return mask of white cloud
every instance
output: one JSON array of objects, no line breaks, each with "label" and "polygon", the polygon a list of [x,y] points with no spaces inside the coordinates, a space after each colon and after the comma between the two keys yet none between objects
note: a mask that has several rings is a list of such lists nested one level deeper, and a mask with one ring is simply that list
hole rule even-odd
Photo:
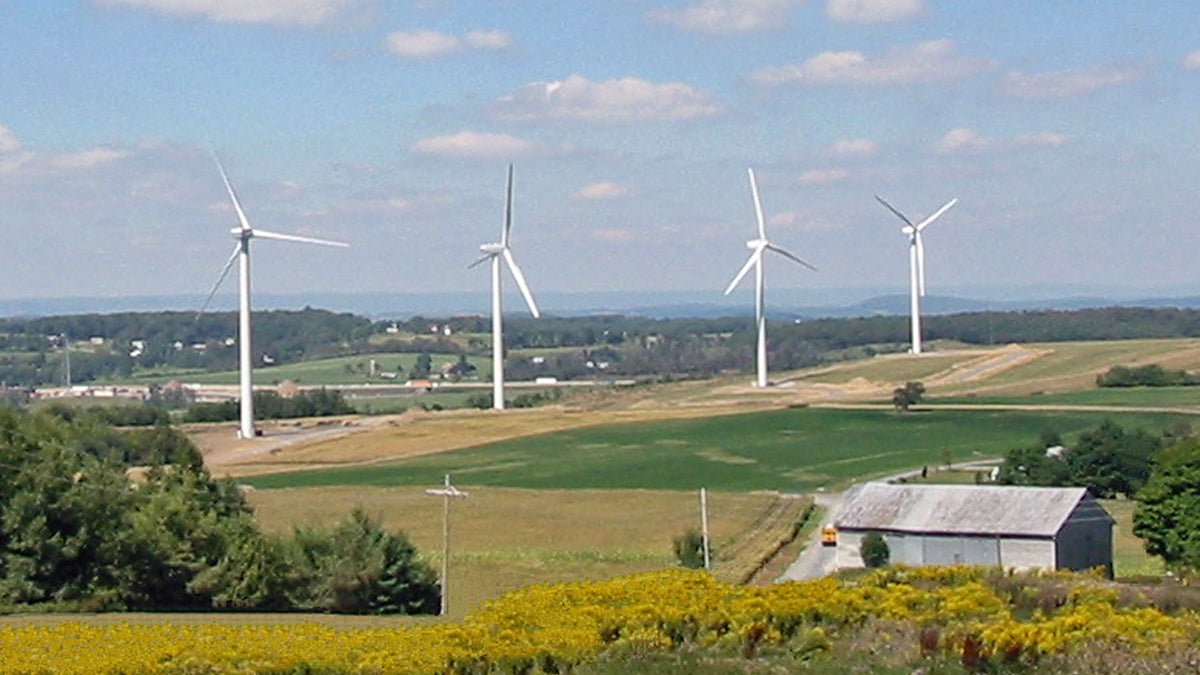
[{"label": "white cloud", "polygon": [[467,33],[463,41],[473,49],[491,51],[497,51],[509,49],[514,45],[514,38],[509,34],[503,31],[497,30],[474,30]]},{"label": "white cloud", "polygon": [[627,229],[611,228],[604,228],[592,231],[591,234],[595,239],[608,242],[622,243],[634,240],[634,233]]},{"label": "white cloud", "polygon": [[385,46],[390,53],[405,58],[433,58],[466,51],[500,51],[510,48],[514,42],[512,36],[502,31],[494,30],[480,30],[470,31],[462,38],[430,30],[402,31],[390,33],[385,40]]},{"label": "white cloud", "polygon": [[966,154],[984,151],[992,147],[993,141],[970,129],[964,128],[958,128],[950,131],[942,137],[936,146],[936,153],[941,154]]},{"label": "white cloud", "polygon": [[325,23],[350,10],[373,3],[369,0],[93,0],[103,5],[118,6],[155,11],[167,15],[200,17],[218,22],[239,23],[260,23],[281,26],[315,26]]},{"label": "white cloud", "polygon": [[826,16],[836,22],[865,24],[870,23],[887,23],[905,20],[918,15],[923,10],[924,0],[828,0],[826,7]]},{"label": "white cloud", "polygon": [[1014,97],[1032,100],[1044,100],[1070,98],[1084,95],[1103,88],[1121,86],[1135,82],[1143,78],[1146,73],[1144,68],[1136,66],[1127,67],[1099,67],[1061,70],[1035,74],[1013,73],[1008,74],[1001,88],[1003,92]]},{"label": "white cloud", "polygon": [[683,30],[708,34],[727,34],[764,31],[784,28],[788,23],[788,14],[790,10],[801,4],[800,0],[702,0],[691,5],[676,9],[664,9],[651,12],[649,16],[654,20],[675,25]]},{"label": "white cloud", "polygon": [[1058,147],[1064,145],[1070,140],[1069,137],[1063,134],[1045,132],[1047,133],[1030,134],[1018,136],[1015,140],[1018,145],[1027,145],[1049,147]]},{"label": "white cloud", "polygon": [[878,149],[878,143],[867,139],[844,139],[836,142],[829,148],[829,153],[835,156],[844,157],[864,157],[874,155]]},{"label": "white cloud", "polygon": [[809,170],[802,173],[796,181],[802,185],[817,185],[833,183],[844,179],[849,175],[846,170],[839,168],[825,169]]},{"label": "white cloud", "polygon": [[114,150],[106,148],[94,148],[84,151],[59,155],[51,159],[50,163],[55,168],[68,170],[79,169],[86,169],[113,162],[128,156],[127,152]]},{"label": "white cloud", "polygon": [[593,122],[621,122],[659,120],[675,121],[708,117],[721,113],[721,108],[709,94],[681,83],[654,83],[635,78],[625,78],[596,82],[578,75],[572,75],[565,80],[553,82],[541,82],[528,84],[498,99],[492,109],[494,116],[505,121],[578,120]]},{"label": "white cloud", "polygon": [[1192,52],[1186,56],[1182,64],[1184,69],[1189,70],[1200,70],[1200,50]]},{"label": "white cloud", "polygon": [[585,186],[576,191],[572,196],[579,199],[594,200],[609,200],[631,195],[631,190],[628,186],[613,182],[606,181],[590,184]]},{"label": "white cloud", "polygon": [[878,57],[871,57],[857,51],[835,52],[824,52],[799,64],[764,68],[751,74],[751,81],[763,85],[776,85],[795,83],[814,85],[847,83],[852,84],[904,84],[952,81],[994,69],[995,63],[985,58],[957,55],[953,40],[943,39],[918,44],[910,48],[891,50]]},{"label": "white cloud", "polygon": [[986,137],[973,130],[965,128],[957,128],[944,135],[935,146],[935,152],[942,155],[963,154],[972,154],[1026,147],[1060,147],[1069,142],[1070,138],[1064,134],[1047,132],[1021,135],[1008,139]]},{"label": "white cloud", "polygon": [[18,151],[22,146],[21,142],[12,131],[3,125],[0,125],[0,152],[5,153]]},{"label": "white cloud", "polygon": [[534,143],[505,134],[482,133],[466,130],[456,134],[441,136],[420,140],[411,147],[412,151],[417,153],[460,158],[503,158],[527,153],[535,148]]}]

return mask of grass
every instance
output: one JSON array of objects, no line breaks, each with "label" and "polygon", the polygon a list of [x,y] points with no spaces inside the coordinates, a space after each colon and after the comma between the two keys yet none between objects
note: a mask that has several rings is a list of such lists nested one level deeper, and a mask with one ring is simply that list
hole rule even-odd
[{"label": "grass", "polygon": [[1126,407],[1171,408],[1200,407],[1200,387],[1134,387],[1130,388],[1105,388],[1025,396],[965,396],[928,398],[927,403],[987,404],[996,405],[1046,405],[1117,406]]},{"label": "grass", "polygon": [[1034,391],[1064,391],[1086,389],[1094,386],[1095,375],[1115,365],[1143,365],[1158,362],[1166,367],[1189,369],[1200,368],[1200,339],[1170,339],[1166,340],[1126,340],[1028,344],[1024,347],[1044,352],[1039,358],[1019,365],[987,379],[986,387],[1007,394],[1028,394]]},{"label": "grass", "polygon": [[1136,508],[1136,502],[1129,500],[1101,500],[1102,504],[1116,522],[1114,529],[1114,573],[1116,577],[1145,576],[1155,576],[1163,574],[1166,568],[1162,559],[1157,556],[1152,556],[1146,553],[1141,539],[1135,536],[1132,529],[1133,513]]},{"label": "grass", "polygon": [[846,363],[827,369],[819,369],[809,374],[803,374],[796,379],[803,381],[839,384],[847,383],[860,378],[868,381],[890,383],[923,380],[979,356],[980,352],[960,352],[944,353],[930,352],[918,358],[912,358],[906,355],[895,355],[881,356],[861,361]]},{"label": "grass", "polygon": [[[457,615],[503,593],[529,584],[602,578],[675,566],[671,540],[689,528],[700,528],[699,500],[696,492],[650,491],[528,490],[489,487],[466,484],[460,485],[470,496],[451,503],[452,543],[450,585],[451,614]],[[405,531],[416,546],[440,566],[442,543],[442,499],[424,495],[423,486],[413,487],[337,487],[251,491],[249,497],[261,525],[270,532],[286,533],[296,526],[324,526],[334,524],[357,505],[380,518],[388,529]],[[771,493],[708,493],[710,531],[717,551],[734,549],[747,533],[761,526],[784,500]]]},{"label": "grass", "polygon": [[743,414],[578,428],[502,441],[465,449],[413,457],[404,461],[258,476],[243,481],[260,488],[342,485],[436,485],[446,473],[470,484],[545,489],[653,489],[686,490],[703,486],[719,490],[808,492],[818,488],[843,486],[855,480],[943,462],[948,454],[954,462],[1002,455],[1007,449],[1026,444],[1050,427],[1066,436],[1097,426],[1106,417],[1123,425],[1155,429],[1168,427],[1180,417],[1166,414],[1029,411],[942,411],[902,415],[882,410],[787,409]]},{"label": "grass", "polygon": [[[400,384],[407,380],[407,371],[414,366],[418,355],[414,353],[381,353],[338,357],[263,367],[259,365],[254,371],[254,384],[259,385],[277,384],[286,380],[292,380],[302,385],[328,385],[365,383],[384,384],[393,383]],[[238,371],[207,372],[194,370],[164,371],[130,377],[130,382],[160,382],[164,379],[176,379],[190,383],[221,385],[237,385]],[[397,380],[391,381],[367,377],[370,359],[376,359],[378,370],[388,372],[400,372]],[[458,363],[459,356],[455,354],[431,354],[434,371],[445,363]],[[486,360],[478,357],[468,357],[468,361],[477,367],[487,365]]]}]

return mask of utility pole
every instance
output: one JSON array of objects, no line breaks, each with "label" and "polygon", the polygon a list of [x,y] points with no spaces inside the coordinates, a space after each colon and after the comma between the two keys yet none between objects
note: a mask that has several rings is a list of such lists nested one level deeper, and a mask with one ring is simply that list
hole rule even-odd
[{"label": "utility pole", "polygon": [[443,552],[440,585],[441,602],[440,609],[440,616],[446,616],[449,610],[448,597],[448,586],[450,551],[450,503],[452,498],[468,498],[468,493],[462,491],[451,484],[449,473],[444,476],[444,484],[442,488],[424,490],[427,495],[443,497],[444,502],[443,509]]},{"label": "utility pole", "polygon": [[63,346],[65,359],[65,374],[66,386],[68,390],[71,388],[72,384],[70,357],[70,340],[64,332],[62,335]]},{"label": "utility pole", "polygon": [[702,541],[704,568],[706,571],[710,569],[710,547],[708,525],[708,516],[706,488],[701,487],[700,492],[701,514],[702,536]]}]

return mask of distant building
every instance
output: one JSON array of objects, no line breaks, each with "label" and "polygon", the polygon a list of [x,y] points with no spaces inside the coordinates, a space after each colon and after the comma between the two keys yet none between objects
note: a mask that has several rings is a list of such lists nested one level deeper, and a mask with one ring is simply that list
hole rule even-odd
[{"label": "distant building", "polygon": [[1017,569],[1082,570],[1101,567],[1112,576],[1112,518],[1085,488],[1060,488],[866,483],[849,491],[834,523],[838,530],[837,563],[839,567],[863,567],[860,551],[862,537],[871,532],[881,533],[890,550],[890,562],[916,566],[950,564],[986,565]]}]

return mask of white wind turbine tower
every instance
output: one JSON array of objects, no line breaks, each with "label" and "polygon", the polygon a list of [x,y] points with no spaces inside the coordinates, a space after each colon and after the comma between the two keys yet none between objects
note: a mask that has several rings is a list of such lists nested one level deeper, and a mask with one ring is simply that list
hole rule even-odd
[{"label": "white wind turbine tower", "polygon": [[877,200],[906,224],[901,231],[909,237],[910,281],[911,345],[911,351],[915,356],[922,353],[920,316],[921,306],[921,299],[925,294],[924,252],[922,238],[922,233],[925,228],[957,203],[957,198],[951,200],[924,220],[916,224],[880,196],[876,195]]},{"label": "white wind turbine tower", "polygon": [[493,364],[493,409],[504,410],[503,340],[502,321],[501,257],[503,258],[511,272],[532,315],[536,318],[540,315],[525,279],[511,252],[509,245],[512,222],[513,176],[513,167],[510,163],[508,170],[505,213],[500,242],[481,245],[480,249],[484,255],[472,263],[469,268],[477,266],[486,261],[491,261]]},{"label": "white wind turbine tower", "polygon": [[214,153],[214,158],[240,224],[230,231],[237,242],[231,255],[205,300],[199,313],[203,313],[236,260],[239,264],[239,380],[240,414],[239,437],[246,439],[255,437],[252,391],[252,372],[250,274],[250,242],[253,237],[340,247],[347,247],[347,243],[293,235],[276,233],[252,228],[220,160]]},{"label": "white wind turbine tower", "polygon": [[753,266],[755,270],[755,304],[757,335],[756,364],[756,386],[762,388],[768,387],[766,336],[766,321],[764,299],[764,253],[768,250],[775,252],[814,271],[816,268],[788,251],[770,242],[767,238],[763,213],[753,169],[748,169],[750,183],[756,214],[759,238],[746,241],[746,246],[752,250],[750,257],[726,289],[725,295],[730,294]]}]

